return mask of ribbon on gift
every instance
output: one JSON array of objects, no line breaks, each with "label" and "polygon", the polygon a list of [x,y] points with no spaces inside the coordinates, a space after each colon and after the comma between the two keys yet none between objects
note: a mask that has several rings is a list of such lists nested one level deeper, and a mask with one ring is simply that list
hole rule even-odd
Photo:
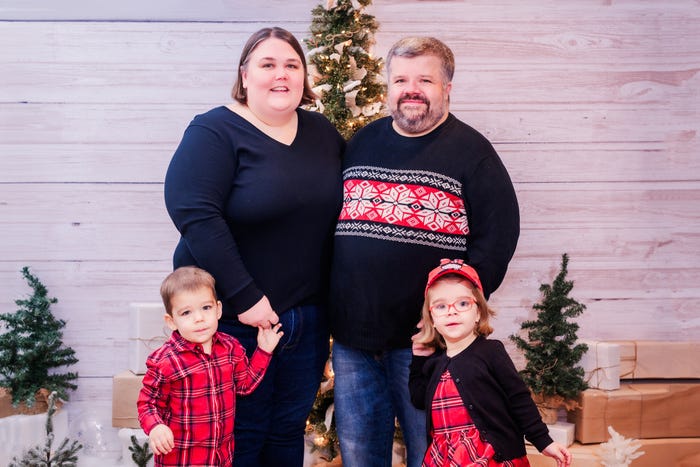
[{"label": "ribbon on gift", "polygon": [[619,388],[620,374],[620,350],[619,345],[607,342],[597,341],[584,341],[588,348],[581,361],[585,374],[584,378],[588,385],[592,388],[611,390]]},{"label": "ribbon on gift", "polygon": [[134,341],[143,343],[147,349],[151,350],[155,350],[159,348],[162,344],[170,338],[172,331],[171,329],[164,325],[161,330],[163,334],[146,338],[140,337],[135,337],[129,338],[130,341]]},{"label": "ribbon on gift", "polygon": [[[620,362],[621,372],[620,377],[621,379],[630,378],[634,378],[638,360],[638,350],[636,341],[616,341],[620,343],[621,350],[620,353]],[[628,347],[632,347],[632,353],[627,352]],[[622,370],[623,367],[629,369],[623,373]]]}]

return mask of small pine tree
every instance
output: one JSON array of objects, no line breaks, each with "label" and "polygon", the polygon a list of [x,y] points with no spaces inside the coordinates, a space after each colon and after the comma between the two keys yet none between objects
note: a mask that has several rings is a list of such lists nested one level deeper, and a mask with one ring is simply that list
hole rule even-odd
[{"label": "small pine tree", "polygon": [[5,322],[5,332],[0,335],[0,386],[8,388],[12,394],[13,405],[17,405],[23,401],[29,406],[33,405],[36,392],[43,388],[56,392],[59,398],[68,400],[67,389],[76,389],[76,385],[72,383],[79,376],[74,372],[57,373],[56,368],[70,366],[78,362],[73,350],[62,343],[62,329],[65,325],[65,321],[56,319],[50,310],[51,305],[57,302],[57,298],[47,298],[47,288],[30,272],[28,267],[24,267],[21,272],[34,293],[28,299],[14,301],[19,308],[15,313],[0,313],[0,322]]},{"label": "small pine tree", "polygon": [[54,390],[50,395],[48,399],[48,406],[47,419],[45,427],[46,439],[44,444],[35,446],[25,453],[23,457],[19,461],[15,456],[8,467],[28,467],[32,466],[43,467],[76,467],[78,458],[77,454],[83,445],[76,440],[71,441],[66,437],[55,451],[52,448],[54,439],[53,424],[52,418],[56,410],[55,401],[57,394]]},{"label": "small pine tree", "polygon": [[[358,130],[368,123],[383,116],[383,105],[385,85],[381,73],[384,61],[372,57],[370,51],[375,42],[374,34],[378,28],[378,24],[373,16],[363,12],[372,0],[329,0],[326,6],[319,5],[312,10],[311,38],[304,40],[308,50],[310,78],[315,91],[321,98],[309,109],[321,111],[347,140]],[[355,8],[354,4],[359,4],[359,8]]]},{"label": "small pine tree", "polygon": [[138,467],[146,467],[149,461],[153,456],[153,454],[150,450],[148,440],[145,441],[143,445],[140,445],[135,435],[130,436],[131,444],[128,448],[132,453],[132,459]]},{"label": "small pine tree", "polygon": [[533,309],[537,311],[537,319],[523,322],[520,329],[527,331],[528,341],[515,334],[509,337],[524,354],[527,361],[525,369],[520,372],[526,384],[534,395],[549,399],[559,399],[563,405],[570,407],[575,406],[574,400],[587,386],[585,381],[583,368],[576,366],[587,349],[587,344],[576,344],[578,325],[567,320],[578,316],[585,310],[585,306],[569,296],[574,284],[566,280],[568,261],[568,255],[563,253],[561,269],[551,285],[541,283],[540,290],[543,296],[541,303],[533,305]]}]

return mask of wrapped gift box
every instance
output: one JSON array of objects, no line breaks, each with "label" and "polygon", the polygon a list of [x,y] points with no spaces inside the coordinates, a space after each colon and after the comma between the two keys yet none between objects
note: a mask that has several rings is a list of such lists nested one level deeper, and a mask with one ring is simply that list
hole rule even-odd
[{"label": "wrapped gift box", "polygon": [[606,390],[612,390],[620,388],[620,346],[616,343],[597,341],[585,340],[581,342],[588,346],[588,349],[581,359],[580,364],[585,373],[584,377],[590,388],[594,388]]},{"label": "wrapped gift box", "polygon": [[[547,424],[547,429],[548,427],[550,437],[556,442],[567,447],[573,444],[574,440],[575,428],[574,424],[563,421],[558,421],[553,424]],[[530,446],[530,444],[526,439],[526,444]]]},{"label": "wrapped gift box", "polygon": [[605,442],[609,437],[606,427],[611,426],[620,434],[629,438],[655,438],[700,437],[700,420],[695,409],[700,406],[700,382],[687,382],[646,382],[622,383],[619,390],[609,391],[590,389],[582,392],[578,400],[580,407],[568,413],[567,421],[575,423],[575,439],[583,444]]},{"label": "wrapped gift box", "polygon": [[119,428],[140,428],[136,405],[139,393],[142,386],[143,375],[137,375],[128,370],[113,376],[112,413],[112,426]]},{"label": "wrapped gift box", "polygon": [[[644,439],[638,440],[641,444],[639,451],[645,452],[642,456],[632,461],[632,467],[696,467],[700,464],[695,462],[700,459],[700,438],[671,438],[667,439]],[[568,448],[572,456],[571,467],[604,467],[599,458],[600,452],[600,444],[583,445],[579,443],[575,443]],[[552,467],[557,464],[553,459],[538,453],[534,446],[526,446],[528,459],[532,467]]]},{"label": "wrapped gift box", "polygon": [[649,379],[658,378],[667,379],[700,378],[700,342],[677,342],[642,340],[634,340],[630,341],[608,341],[620,345],[620,379]]},{"label": "wrapped gift box", "polygon": [[137,374],[145,374],[146,370],[146,359],[152,352],[158,348],[170,337],[171,331],[164,322],[165,307],[160,303],[132,303],[129,314],[129,365],[128,369]]}]

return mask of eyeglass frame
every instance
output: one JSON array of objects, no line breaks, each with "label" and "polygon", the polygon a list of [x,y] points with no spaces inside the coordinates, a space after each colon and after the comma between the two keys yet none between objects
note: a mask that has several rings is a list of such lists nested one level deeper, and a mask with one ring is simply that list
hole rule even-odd
[{"label": "eyeglass frame", "polygon": [[[471,297],[466,297],[456,300],[451,303],[441,303],[428,307],[429,311],[438,317],[442,317],[450,315],[450,310],[454,309],[457,314],[465,313],[469,311],[475,307],[478,303],[476,299]],[[459,310],[456,305],[457,303],[462,301],[466,301],[470,304],[463,310]],[[437,306],[442,306],[446,304],[447,308],[446,311],[441,313],[433,310]]]}]

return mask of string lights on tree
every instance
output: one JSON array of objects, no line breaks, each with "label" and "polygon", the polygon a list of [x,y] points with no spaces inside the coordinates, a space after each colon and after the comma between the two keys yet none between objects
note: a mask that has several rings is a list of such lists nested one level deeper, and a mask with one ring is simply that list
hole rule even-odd
[{"label": "string lights on tree", "polygon": [[309,50],[308,55],[309,76],[314,90],[319,97],[308,109],[321,112],[331,121],[345,139],[349,139],[355,132],[370,122],[384,116],[384,101],[385,83],[382,77],[383,60],[372,57],[371,49],[374,44],[374,34],[379,27],[373,15],[364,13],[364,9],[371,4],[371,0],[328,0],[325,5],[320,4],[312,10],[311,37],[303,41]]}]

